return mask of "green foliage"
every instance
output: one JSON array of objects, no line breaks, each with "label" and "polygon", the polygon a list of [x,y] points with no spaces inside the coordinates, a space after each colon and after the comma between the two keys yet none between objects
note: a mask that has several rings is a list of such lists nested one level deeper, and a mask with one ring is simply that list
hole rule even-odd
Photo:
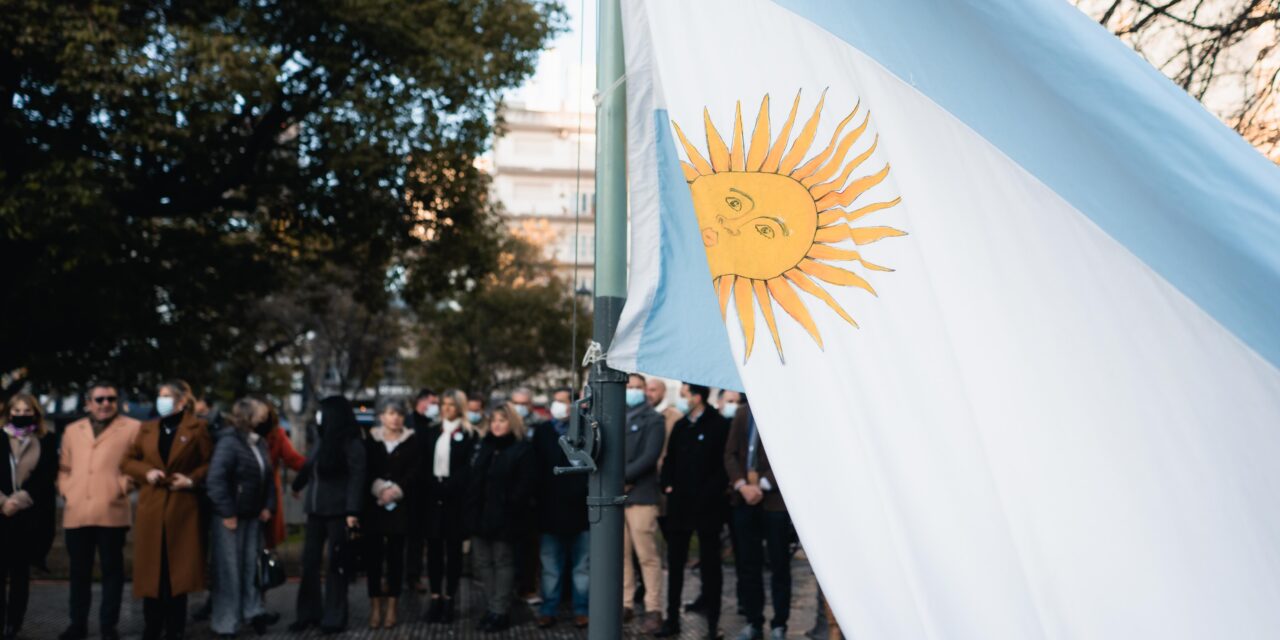
[{"label": "green foliage", "polygon": [[[452,295],[427,299],[420,307],[416,334],[419,357],[410,365],[417,378],[436,388],[457,386],[470,393],[485,393],[535,381],[546,387],[571,384],[574,355],[581,359],[591,332],[591,317],[585,307],[586,300],[577,298],[567,283],[555,275],[551,263],[544,258],[540,247],[515,235],[504,236],[497,266],[493,272]],[[565,320],[573,315],[577,306],[577,347],[574,351],[573,326]]]},{"label": "green foliage", "polygon": [[549,0],[214,0],[167,2],[0,0],[0,252],[9,267],[0,302],[5,311],[0,344],[0,371],[26,367],[32,379],[46,385],[68,385],[102,374],[147,387],[161,376],[182,375],[199,384],[245,375],[245,364],[263,360],[261,301],[307,284],[303,277],[335,267],[350,275],[354,299],[375,314],[397,294],[412,300],[443,295],[469,274],[478,278],[492,262],[497,249],[486,179],[473,165],[493,133],[495,104],[503,90],[517,85],[532,72],[537,53],[564,21],[561,7]]}]

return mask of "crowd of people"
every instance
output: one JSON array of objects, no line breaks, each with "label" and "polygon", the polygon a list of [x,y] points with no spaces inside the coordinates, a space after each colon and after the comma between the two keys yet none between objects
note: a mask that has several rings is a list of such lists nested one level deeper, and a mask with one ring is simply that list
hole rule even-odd
[{"label": "crowd of people", "polygon": [[[558,440],[568,432],[574,392],[567,388],[553,390],[548,407],[535,407],[533,391],[518,388],[504,398],[472,399],[460,390],[420,391],[412,401],[383,401],[370,428],[361,427],[351,402],[339,395],[320,400],[304,456],[296,450],[275,406],[264,398],[243,397],[217,416],[179,379],[156,389],[154,418],[143,423],[121,413],[120,387],[100,380],[87,386],[87,414],[53,437],[36,397],[17,393],[4,407],[8,472],[0,475],[0,616],[6,640],[18,637],[27,603],[30,565],[42,565],[52,545],[59,495],[69,568],[69,623],[60,640],[87,638],[95,554],[101,571],[100,636],[115,639],[125,579],[125,542],[132,527],[132,590],[143,603],[144,639],[182,639],[188,620],[188,595],[207,590],[210,596],[196,612],[222,638],[250,629],[262,634],[281,619],[264,607],[271,551],[285,539],[285,494],[300,502],[305,516],[301,572],[292,631],[340,632],[348,627],[348,587],[363,573],[370,605],[369,629],[394,629],[405,590],[422,593],[426,622],[448,626],[460,617],[456,601],[465,560],[484,594],[479,629],[496,632],[510,627],[513,603],[535,605],[537,626],[556,626],[565,607],[572,625],[587,627],[589,560],[586,475],[554,473],[568,462]],[[680,635],[682,610],[706,616],[709,639],[720,637],[723,534],[727,526],[737,573],[737,603],[747,623],[735,638],[783,638],[789,619],[794,532],[745,395],[723,391],[686,383],[669,403],[666,382],[631,374],[627,386],[623,608],[626,619],[657,638]],[[702,594],[684,604],[684,579],[694,536]],[[766,631],[764,567],[769,567],[773,616]]]}]

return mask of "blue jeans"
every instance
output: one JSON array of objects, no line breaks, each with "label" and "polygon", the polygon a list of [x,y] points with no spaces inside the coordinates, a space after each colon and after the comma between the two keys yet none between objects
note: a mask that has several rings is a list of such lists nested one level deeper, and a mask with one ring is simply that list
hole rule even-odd
[{"label": "blue jeans", "polygon": [[587,531],[575,534],[542,534],[540,554],[542,573],[541,579],[543,600],[540,611],[541,615],[554,617],[558,614],[563,584],[562,580],[566,564],[571,564],[573,593],[573,615],[588,616],[589,560],[589,535]]},{"label": "blue jeans", "polygon": [[234,634],[241,624],[250,622],[256,617],[265,613],[260,590],[257,583],[258,557],[262,549],[261,522],[254,518],[238,518],[237,529],[233,531],[226,528],[216,515],[211,522],[211,540],[214,575],[212,598],[211,629],[217,634]]}]

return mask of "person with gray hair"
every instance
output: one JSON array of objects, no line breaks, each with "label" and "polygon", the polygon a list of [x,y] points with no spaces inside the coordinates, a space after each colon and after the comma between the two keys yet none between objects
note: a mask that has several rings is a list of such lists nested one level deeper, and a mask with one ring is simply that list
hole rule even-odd
[{"label": "person with gray hair", "polygon": [[242,623],[250,623],[258,634],[264,634],[269,617],[265,610],[257,578],[258,556],[263,548],[263,528],[274,512],[276,497],[266,442],[252,428],[265,419],[268,412],[265,403],[249,398],[242,398],[235,403],[228,418],[229,428],[219,431],[207,477],[207,492],[214,516],[210,535],[215,578],[213,582],[211,628],[220,637],[233,637]]},{"label": "person with gray hair", "polygon": [[386,401],[379,411],[380,425],[370,431],[367,443],[369,490],[372,500],[366,501],[363,524],[368,595],[371,601],[370,629],[393,628],[397,623],[397,605],[404,581],[406,536],[409,532],[411,500],[415,499],[423,457],[413,430],[406,427],[410,414],[406,404],[399,401]]}]

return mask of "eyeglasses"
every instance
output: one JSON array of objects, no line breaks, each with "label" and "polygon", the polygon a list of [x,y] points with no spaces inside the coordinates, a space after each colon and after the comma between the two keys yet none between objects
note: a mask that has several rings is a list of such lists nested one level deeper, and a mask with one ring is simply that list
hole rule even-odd
[{"label": "eyeglasses", "polygon": [[118,400],[118,396],[100,396],[92,398],[92,401],[96,404],[115,404]]}]

